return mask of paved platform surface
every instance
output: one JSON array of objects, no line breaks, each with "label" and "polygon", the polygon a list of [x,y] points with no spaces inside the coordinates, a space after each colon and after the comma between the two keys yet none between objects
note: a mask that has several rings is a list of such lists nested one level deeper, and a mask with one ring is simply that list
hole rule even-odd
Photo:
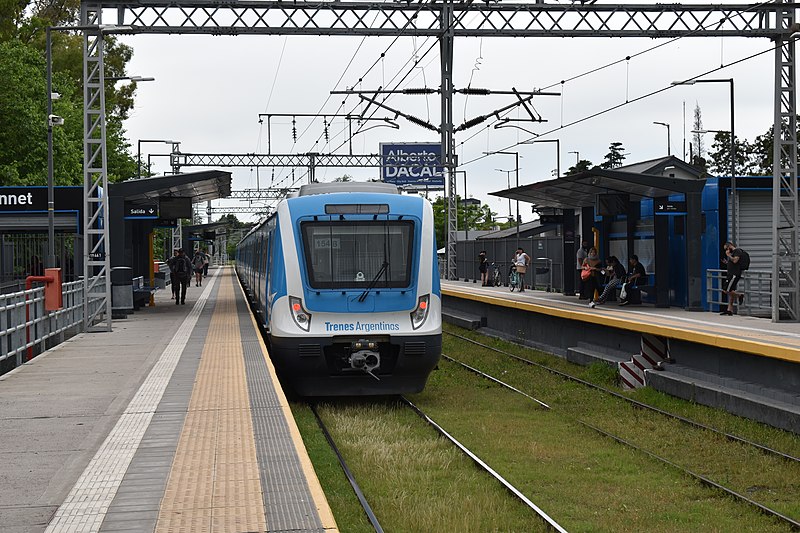
[{"label": "paved platform surface", "polygon": [[167,290],[156,293],[156,306],[145,308],[123,320],[114,320],[112,333],[80,334],[0,378],[0,524],[0,531],[13,533],[51,531],[236,531],[336,531],[336,526],[310,463],[232,269],[212,270],[203,287],[190,286],[185,305],[175,305]]},{"label": "paved platform surface", "polygon": [[592,309],[587,307],[587,302],[576,297],[542,291],[528,290],[522,293],[512,292],[506,287],[483,287],[477,284],[442,280],[442,293],[507,306],[523,306],[529,310],[585,322],[597,323],[735,350],[739,350],[758,355],[800,363],[800,323],[779,322],[774,323],[767,319],[741,316],[722,316],[714,312],[695,312],[677,308],[656,308],[648,305],[620,306],[611,301]]}]

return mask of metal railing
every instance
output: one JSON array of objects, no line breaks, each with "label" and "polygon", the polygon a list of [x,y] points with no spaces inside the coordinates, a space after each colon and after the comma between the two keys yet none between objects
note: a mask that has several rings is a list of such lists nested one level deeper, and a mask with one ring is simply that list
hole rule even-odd
[{"label": "metal railing", "polygon": [[[772,276],[771,271],[747,270],[743,274],[737,286],[737,293],[743,294],[742,302],[738,306],[738,314],[742,315],[770,317],[772,310],[771,298]],[[710,311],[716,310],[714,306],[727,306],[727,299],[722,289],[726,278],[726,271],[718,269],[707,269],[707,304]]]},{"label": "metal railing", "polygon": [[[62,284],[63,307],[56,311],[45,311],[44,306],[44,286],[21,291],[0,295],[0,362],[4,362],[12,358],[16,358],[16,365],[20,365],[50,347],[63,341],[69,333],[77,333],[83,321],[84,282],[83,280]],[[90,303],[90,311],[95,312],[103,301],[98,300]]]}]

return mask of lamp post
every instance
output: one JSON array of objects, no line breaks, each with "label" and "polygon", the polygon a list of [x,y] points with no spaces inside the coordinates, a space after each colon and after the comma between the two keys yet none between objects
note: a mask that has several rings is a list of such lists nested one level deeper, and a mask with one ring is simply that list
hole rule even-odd
[{"label": "lamp post", "polygon": [[671,154],[670,132],[670,124],[663,122],[653,121],[654,126],[655,125],[661,125],[666,127],[667,131],[667,155],[670,156]]},{"label": "lamp post", "polygon": [[178,148],[181,142],[170,140],[148,139],[140,139],[137,143],[137,178],[142,178],[141,167],[141,143],[160,143],[169,144],[173,145],[173,152],[175,152],[177,146]]},{"label": "lamp post", "polygon": [[579,151],[568,151],[568,153],[572,153],[576,154],[576,166],[579,164],[580,160],[580,158]]},{"label": "lamp post", "polygon": [[[731,217],[730,240],[735,243],[737,242],[737,199],[735,158],[734,107],[735,95],[733,78],[725,79],[705,79],[691,80],[672,82],[672,85],[693,85],[697,83],[729,83],[730,125],[730,153],[731,207]],[[705,131],[715,131],[713,130],[702,130]]]},{"label": "lamp post", "polygon": [[[541,140],[536,140],[525,142],[523,144],[546,143],[556,143],[557,160],[556,171],[557,173],[556,178],[560,177],[560,139],[543,139]],[[577,154],[579,152],[573,152]]]},{"label": "lamp post", "polygon": [[[495,154],[514,155],[515,157],[515,167],[514,171],[516,175],[516,187],[519,187],[519,159],[520,157],[519,152],[501,151],[496,151],[492,152],[484,152],[484,154],[489,155]],[[519,246],[520,223],[519,206],[519,200],[516,200],[516,230],[517,246]],[[510,198],[509,201],[509,216],[511,215],[510,204]],[[509,186],[510,189],[510,183]]]}]

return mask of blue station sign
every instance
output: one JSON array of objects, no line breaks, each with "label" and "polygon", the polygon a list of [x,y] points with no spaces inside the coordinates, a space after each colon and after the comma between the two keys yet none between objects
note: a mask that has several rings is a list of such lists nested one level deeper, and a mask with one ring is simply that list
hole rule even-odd
[{"label": "blue station sign", "polygon": [[380,143],[382,160],[381,173],[381,180],[404,188],[425,189],[431,190],[444,189],[444,173],[442,163],[441,144],[419,143]]}]

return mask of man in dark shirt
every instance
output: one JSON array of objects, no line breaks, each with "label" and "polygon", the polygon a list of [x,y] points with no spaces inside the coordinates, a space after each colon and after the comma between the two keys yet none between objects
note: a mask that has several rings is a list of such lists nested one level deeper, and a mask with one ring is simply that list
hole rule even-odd
[{"label": "man in dark shirt", "polygon": [[629,258],[629,269],[627,275],[627,285],[625,288],[625,297],[621,299],[620,305],[623,306],[632,303],[637,304],[641,303],[641,291],[638,286],[647,284],[647,275],[643,265],[638,261],[638,256],[634,254]]},{"label": "man in dark shirt", "polygon": [[723,291],[727,296],[727,309],[722,311],[719,315],[728,316],[733,315],[733,305],[738,295],[736,291],[737,285],[741,278],[742,272],[741,266],[739,262],[743,254],[741,249],[736,247],[734,243],[727,241],[724,245],[725,258],[723,260],[727,267],[726,278],[723,287]]}]

